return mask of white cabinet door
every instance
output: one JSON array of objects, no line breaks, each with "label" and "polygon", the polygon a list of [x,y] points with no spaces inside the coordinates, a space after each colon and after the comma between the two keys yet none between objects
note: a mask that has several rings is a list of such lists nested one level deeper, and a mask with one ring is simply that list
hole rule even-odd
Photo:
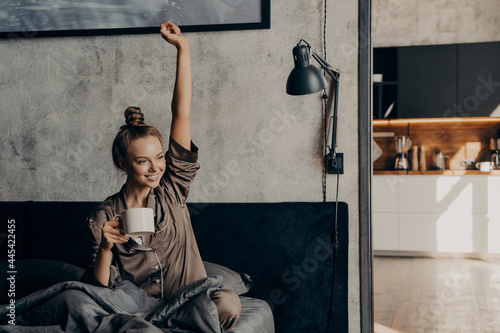
[{"label": "white cabinet door", "polygon": [[453,206],[459,192],[459,186],[460,176],[440,176],[428,175],[424,176],[418,175],[412,175],[410,176],[400,176],[402,180],[398,182],[399,190],[399,213],[417,213],[440,214],[447,213]]},{"label": "white cabinet door", "polygon": [[373,230],[372,234],[373,248],[375,250],[382,250],[395,251],[399,250],[398,214],[387,214],[373,213]]},{"label": "white cabinet door", "polygon": [[500,176],[488,176],[487,200],[488,204],[487,209],[489,215],[495,215],[500,216]]},{"label": "white cabinet door", "polygon": [[398,182],[402,179],[397,175],[377,175],[373,177],[372,200],[372,207],[374,213],[398,213]]},{"label": "white cabinet door", "polygon": [[462,177],[459,183],[459,193],[452,211],[455,212],[462,212],[472,214],[488,214],[488,207],[489,202],[488,197],[488,176],[481,177],[468,175]]},{"label": "white cabinet door", "polygon": [[[399,216],[400,244],[400,250],[407,251],[426,251],[472,253],[485,253],[489,252],[489,246],[493,247],[496,245],[489,242],[488,235],[489,220],[486,215],[476,214],[467,214],[447,213],[445,214],[402,214]],[[492,224],[492,228],[498,228],[498,225]]]},{"label": "white cabinet door", "polygon": [[441,215],[439,214],[399,214],[399,250],[404,251],[438,251],[437,232],[437,223]]},{"label": "white cabinet door", "polygon": [[500,212],[492,215],[488,215],[488,231],[487,236],[488,240],[487,245],[489,253],[495,253],[500,254]]}]

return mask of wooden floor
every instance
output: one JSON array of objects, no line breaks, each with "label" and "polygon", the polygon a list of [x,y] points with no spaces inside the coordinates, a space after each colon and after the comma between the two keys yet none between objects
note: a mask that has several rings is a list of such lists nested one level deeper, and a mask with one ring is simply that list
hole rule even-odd
[{"label": "wooden floor", "polygon": [[375,257],[373,263],[375,333],[405,333],[420,332],[424,333],[433,332],[452,333],[500,332],[500,261],[492,260],[450,259]]}]

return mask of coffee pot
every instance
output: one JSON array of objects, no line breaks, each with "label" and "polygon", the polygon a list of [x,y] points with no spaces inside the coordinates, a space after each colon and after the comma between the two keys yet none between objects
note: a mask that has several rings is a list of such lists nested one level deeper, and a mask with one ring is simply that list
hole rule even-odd
[{"label": "coffee pot", "polygon": [[396,171],[397,170],[407,170],[410,168],[410,164],[407,157],[407,152],[409,148],[410,150],[411,145],[411,141],[409,137],[403,136],[399,136],[395,138],[396,155],[395,166]]},{"label": "coffee pot", "polygon": [[443,155],[443,153],[439,151],[434,154],[434,166],[436,170],[445,170],[445,159],[449,158],[448,157],[447,155]]}]

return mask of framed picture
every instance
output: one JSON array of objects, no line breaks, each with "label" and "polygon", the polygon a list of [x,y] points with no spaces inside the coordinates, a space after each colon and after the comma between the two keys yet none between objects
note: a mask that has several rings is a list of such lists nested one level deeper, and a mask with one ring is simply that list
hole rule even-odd
[{"label": "framed picture", "polygon": [[260,29],[270,29],[270,0],[113,0],[103,0],[99,1],[83,0],[23,0],[19,1],[0,1],[0,38],[25,38],[55,36],[71,36],[125,34],[157,33],[162,22],[169,20],[180,26],[183,32]]}]

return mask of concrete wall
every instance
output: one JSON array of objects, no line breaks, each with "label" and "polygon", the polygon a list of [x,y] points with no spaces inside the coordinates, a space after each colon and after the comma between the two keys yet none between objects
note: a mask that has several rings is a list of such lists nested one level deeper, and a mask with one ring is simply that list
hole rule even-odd
[{"label": "concrete wall", "polygon": [[[159,35],[149,35],[0,40],[0,113],[0,200],[27,200],[98,201],[119,190],[127,178],[113,167],[110,151],[112,140],[123,120],[123,110],[130,105],[140,105],[148,122],[157,125],[168,138],[170,119],[170,103],[175,71],[175,49],[162,40]],[[286,79],[293,66],[292,47],[303,37],[320,53],[322,42],[322,1],[272,0],[272,30],[187,33],[192,51],[193,76],[192,137],[200,149],[201,170],[190,194],[190,202],[249,202],[322,201],[323,123],[320,94],[300,97],[287,96],[285,92]],[[342,84],[340,88],[339,152],[345,152],[345,174],[340,177],[339,199],[348,203],[350,211],[350,331],[359,331],[358,212],[358,136],[357,71],[358,11],[357,2],[344,0],[330,5],[327,30],[328,61],[342,71]],[[335,176],[327,177],[327,200],[335,200]]]},{"label": "concrete wall", "polygon": [[372,35],[373,47],[448,44],[500,41],[500,2],[496,0],[423,0],[410,1],[398,0],[373,0],[372,18]]}]

